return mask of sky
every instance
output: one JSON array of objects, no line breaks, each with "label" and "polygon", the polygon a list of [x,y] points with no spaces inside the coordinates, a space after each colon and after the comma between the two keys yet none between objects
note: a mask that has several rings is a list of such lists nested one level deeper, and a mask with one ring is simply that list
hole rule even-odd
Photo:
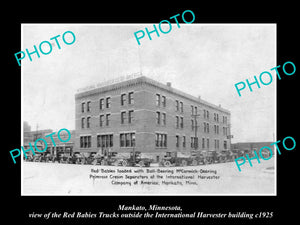
[{"label": "sky", "polygon": [[[21,61],[22,85],[22,120],[28,122],[32,130],[41,129],[52,129],[57,132],[60,128],[75,129],[75,93],[80,88],[122,76],[142,71],[143,75],[163,83],[171,82],[173,87],[194,96],[201,96],[202,99],[231,111],[231,132],[234,137],[231,142],[260,141],[274,141],[276,116],[276,77],[275,72],[269,70],[276,66],[276,24],[187,24],[181,23],[179,29],[176,24],[172,24],[172,30],[167,34],[160,33],[159,38],[155,33],[151,33],[152,41],[146,36],[140,40],[141,45],[137,44],[133,33],[140,30],[153,29],[154,24],[27,24],[22,24],[22,52],[27,48],[30,53],[34,50],[33,45],[39,46],[42,41],[48,41],[53,44],[52,51],[49,55],[40,54],[40,59],[33,53],[31,62],[27,57]],[[239,97],[234,85],[247,79],[254,82],[254,76],[258,77],[262,71],[269,71],[273,76],[273,82],[268,86],[261,85],[260,89],[253,85],[253,93],[247,88],[241,92],[242,97]],[[66,31],[71,31],[75,34],[76,40],[72,45],[66,45],[61,38]],[[51,38],[60,35],[58,39],[61,49],[57,45]],[[67,41],[73,40],[70,35],[65,35]],[[43,45],[45,52],[47,46]],[[168,26],[161,29],[167,30]]]}]

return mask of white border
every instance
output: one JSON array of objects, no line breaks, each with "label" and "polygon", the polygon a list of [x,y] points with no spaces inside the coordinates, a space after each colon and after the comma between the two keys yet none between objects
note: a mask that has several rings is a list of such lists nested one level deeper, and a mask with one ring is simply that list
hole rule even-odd
[{"label": "white border", "polygon": [[[21,160],[21,196],[277,196],[277,154],[274,149],[274,175],[275,175],[274,179],[275,193],[265,194],[230,194],[226,193],[220,194],[185,194],[187,193],[179,194],[107,194],[103,195],[99,194],[83,194],[85,195],[79,194],[24,194],[23,187],[23,180],[24,174],[23,165],[23,154]],[[197,25],[204,26],[242,26],[240,25],[249,26],[256,26],[275,25],[275,47],[274,45],[275,51],[275,65],[277,65],[277,23],[260,23],[262,24],[254,23],[228,23],[224,24],[216,23],[195,23],[193,24],[181,24],[181,26],[193,26]],[[150,25],[143,23],[121,24],[117,23],[99,23],[95,24],[91,23],[79,23],[81,24],[73,23],[64,24],[46,23],[41,24],[37,23],[21,23],[21,49],[23,49],[23,25],[51,25],[56,26],[77,25],[81,25],[86,26],[84,25],[95,26],[111,26],[116,25],[120,26],[120,25],[124,26],[141,25]],[[23,103],[23,71],[21,65],[21,143],[23,147]],[[275,124],[274,137],[276,139],[272,141],[277,140],[277,79],[273,79],[275,80],[275,97],[274,101],[275,105]]]}]

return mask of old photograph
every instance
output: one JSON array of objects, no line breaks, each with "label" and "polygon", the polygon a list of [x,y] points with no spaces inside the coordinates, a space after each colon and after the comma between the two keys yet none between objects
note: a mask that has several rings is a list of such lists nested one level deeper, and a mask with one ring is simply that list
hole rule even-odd
[{"label": "old photograph", "polygon": [[111,195],[219,195],[276,195],[276,151],[273,144],[276,140],[276,74],[272,68],[276,67],[276,24],[195,24],[173,23],[160,25],[146,24],[37,24],[25,23],[21,25],[23,57],[21,61],[22,101],[22,136],[21,195]]}]

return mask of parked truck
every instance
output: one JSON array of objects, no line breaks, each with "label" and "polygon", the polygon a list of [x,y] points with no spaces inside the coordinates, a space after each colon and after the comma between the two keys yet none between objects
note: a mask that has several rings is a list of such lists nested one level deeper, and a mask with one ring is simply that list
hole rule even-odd
[{"label": "parked truck", "polygon": [[191,163],[192,160],[190,156],[182,154],[178,152],[166,152],[166,153],[162,159],[159,164],[162,166],[166,167],[175,166],[186,166]]},{"label": "parked truck", "polygon": [[118,164],[122,166],[135,166],[137,165],[141,167],[149,167],[152,161],[152,159],[143,156],[143,154],[139,151],[132,151],[131,153],[130,151],[129,157],[118,160]]}]

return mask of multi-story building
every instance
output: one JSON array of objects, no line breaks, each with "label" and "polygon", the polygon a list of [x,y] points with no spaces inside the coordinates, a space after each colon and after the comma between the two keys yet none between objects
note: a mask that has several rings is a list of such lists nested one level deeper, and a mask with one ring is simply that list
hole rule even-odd
[{"label": "multi-story building", "polygon": [[189,152],[193,150],[230,150],[230,112],[222,107],[214,105],[203,100],[182,92],[172,87],[171,83],[163,84],[143,76],[136,78],[100,87],[95,87],[89,90],[79,92],[75,95],[76,111],[75,113],[76,123],[75,149],[81,152],[101,152],[108,151],[124,152],[139,151],[150,154],[157,160],[168,151]]}]

